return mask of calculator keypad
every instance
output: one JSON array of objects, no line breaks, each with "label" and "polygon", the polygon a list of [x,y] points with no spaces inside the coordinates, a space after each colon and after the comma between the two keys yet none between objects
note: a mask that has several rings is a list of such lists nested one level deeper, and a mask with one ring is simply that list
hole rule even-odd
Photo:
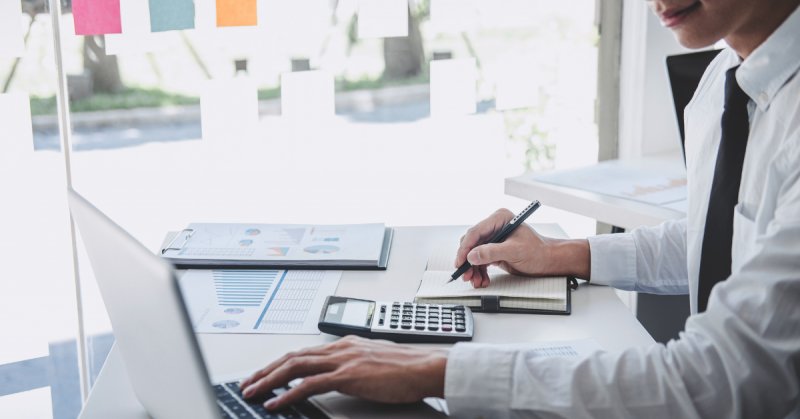
[{"label": "calculator keypad", "polygon": [[414,304],[409,302],[377,302],[380,314],[387,318],[385,323],[373,324],[372,331],[378,331],[410,333],[420,333],[428,335],[472,335],[472,315],[467,316],[468,309],[463,306]]}]

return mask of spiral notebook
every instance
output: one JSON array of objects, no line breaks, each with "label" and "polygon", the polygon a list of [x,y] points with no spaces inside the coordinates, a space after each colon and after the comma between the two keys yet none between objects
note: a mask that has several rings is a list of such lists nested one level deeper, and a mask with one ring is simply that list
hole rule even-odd
[{"label": "spiral notebook", "polygon": [[[539,277],[535,278],[510,274],[497,267],[491,266],[488,270],[491,282],[490,287],[477,289],[460,279],[446,284],[455,270],[454,265],[458,243],[443,242],[435,245],[415,298],[415,302],[426,304],[448,304],[465,305],[478,312],[501,312],[567,315],[571,313],[571,291],[577,284],[574,278],[562,277]],[[565,238],[568,237],[557,224],[531,224],[541,234],[552,237]]]}]

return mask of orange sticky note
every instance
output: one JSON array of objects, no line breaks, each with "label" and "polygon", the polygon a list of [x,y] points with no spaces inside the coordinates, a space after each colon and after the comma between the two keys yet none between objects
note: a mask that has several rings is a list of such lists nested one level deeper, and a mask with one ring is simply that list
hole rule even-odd
[{"label": "orange sticky note", "polygon": [[257,26],[257,4],[256,0],[216,0],[217,12],[217,27],[243,26]]}]

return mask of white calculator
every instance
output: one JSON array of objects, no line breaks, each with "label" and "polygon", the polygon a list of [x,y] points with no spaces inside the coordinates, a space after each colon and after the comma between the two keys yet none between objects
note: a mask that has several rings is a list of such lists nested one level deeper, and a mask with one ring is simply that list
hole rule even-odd
[{"label": "white calculator", "polygon": [[375,339],[384,339],[396,342],[409,343],[449,343],[472,340],[474,324],[471,310],[467,307],[459,305],[444,305],[373,301],[333,296],[328,296],[323,306],[318,325],[319,331],[338,336],[355,335]]}]

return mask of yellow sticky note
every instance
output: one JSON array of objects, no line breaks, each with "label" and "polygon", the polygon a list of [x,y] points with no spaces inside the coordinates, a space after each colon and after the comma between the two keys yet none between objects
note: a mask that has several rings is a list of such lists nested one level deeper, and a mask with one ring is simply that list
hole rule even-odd
[{"label": "yellow sticky note", "polygon": [[257,0],[216,0],[217,12],[217,27],[243,26],[257,26]]}]

